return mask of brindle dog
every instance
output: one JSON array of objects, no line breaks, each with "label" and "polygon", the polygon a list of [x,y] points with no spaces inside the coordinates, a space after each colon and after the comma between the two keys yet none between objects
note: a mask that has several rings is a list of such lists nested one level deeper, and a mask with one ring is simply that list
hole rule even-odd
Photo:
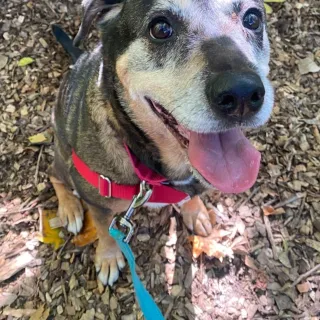
[{"label": "brindle dog", "polygon": [[[71,156],[72,150],[93,170],[120,184],[138,184],[139,180],[134,170],[124,147],[124,143],[130,148],[139,161],[166,178],[169,185],[193,197],[214,186],[224,192],[237,193],[249,189],[255,181],[259,170],[260,156],[243,134],[241,128],[257,127],[265,123],[270,115],[273,103],[273,91],[268,79],[269,47],[266,28],[266,17],[262,0],[211,0],[205,1],[179,0],[88,0],[83,2],[84,12],[81,27],[74,43],[56,26],[54,32],[59,41],[72,56],[75,65],[62,82],[53,118],[55,133],[55,156],[51,171],[51,179],[59,201],[59,216],[70,232],[77,233],[82,229],[83,209],[79,197],[88,206],[98,232],[99,239],[95,259],[99,279],[105,284],[111,285],[118,279],[119,271],[125,264],[122,254],[108,233],[108,226],[113,216],[127,209],[130,201],[104,197],[81,176],[74,166]],[[207,235],[211,229],[210,219],[205,212],[194,212],[192,216],[185,217],[189,227],[196,233]],[[86,37],[94,19],[100,30],[101,42],[93,52],[88,53],[76,48]]]}]

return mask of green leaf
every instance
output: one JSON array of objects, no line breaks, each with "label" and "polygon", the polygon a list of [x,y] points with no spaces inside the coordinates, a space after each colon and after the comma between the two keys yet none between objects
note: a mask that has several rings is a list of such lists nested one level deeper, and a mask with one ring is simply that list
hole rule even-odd
[{"label": "green leaf", "polygon": [[271,14],[273,12],[271,7],[265,3],[264,5],[266,10],[267,15],[268,14]]},{"label": "green leaf", "polygon": [[264,4],[266,11],[267,14],[271,14],[273,12],[272,8],[266,3],[282,3],[286,1],[287,0],[264,0]]},{"label": "green leaf", "polygon": [[18,63],[19,68],[20,67],[23,67],[30,64],[34,62],[34,59],[30,57],[25,57],[21,59],[20,59]]},{"label": "green leaf", "polygon": [[46,132],[39,133],[35,135],[28,137],[28,139],[30,142],[30,143],[34,145],[49,144],[52,142],[52,136],[48,131],[44,131]]}]

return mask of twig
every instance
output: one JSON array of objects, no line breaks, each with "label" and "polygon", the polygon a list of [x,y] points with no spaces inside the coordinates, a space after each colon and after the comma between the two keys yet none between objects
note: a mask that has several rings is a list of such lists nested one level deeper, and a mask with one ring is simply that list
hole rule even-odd
[{"label": "twig", "polygon": [[14,252],[12,252],[9,254],[5,254],[5,259],[9,259],[21,253],[22,252],[23,252],[28,249],[27,248],[25,245],[23,247]]},{"label": "twig", "polygon": [[0,216],[1,217],[13,214],[23,213],[24,212],[36,209],[40,207],[41,207],[41,205],[37,206],[36,207],[36,202],[35,204],[29,207],[25,208],[15,211],[10,211],[5,213],[1,213]]},{"label": "twig", "polygon": [[316,265],[316,266],[305,273],[298,277],[298,279],[292,283],[292,287],[294,287],[303,280],[317,271],[320,270],[320,264]]},{"label": "twig", "polygon": [[51,6],[48,0],[44,0],[45,3],[48,7],[53,13],[56,17],[59,17],[57,13],[55,11]]},{"label": "twig", "polygon": [[268,216],[263,215],[264,222],[266,227],[266,229],[268,236],[269,242],[270,242],[273,253],[273,256],[275,260],[278,260],[278,255],[277,250],[274,239],[270,223]]},{"label": "twig", "polygon": [[299,209],[297,217],[298,215],[300,217],[304,208],[306,199],[306,197],[303,197],[301,204]]},{"label": "twig", "polygon": [[30,206],[30,203],[33,197],[31,197],[33,196],[29,197],[20,205],[20,209],[22,209],[28,205],[29,204]]},{"label": "twig", "polygon": [[[266,319],[271,320],[289,319],[300,319],[304,318],[305,319],[308,315],[307,311],[302,314],[298,315],[280,315],[270,316]],[[253,320],[264,320],[267,318],[263,317],[254,317]]]},{"label": "twig", "polygon": [[168,319],[169,315],[170,315],[172,310],[174,306],[174,304],[175,303],[171,302],[168,307],[164,316],[165,319]]},{"label": "twig", "polygon": [[252,253],[253,253],[258,250],[266,246],[265,245],[264,243],[258,243],[258,244],[251,248],[249,252]]},{"label": "twig", "polygon": [[280,207],[282,207],[291,203],[297,200],[305,197],[305,194],[303,193],[299,193],[294,196],[288,199],[281,202],[274,206],[274,209],[276,209]]},{"label": "twig", "polygon": [[70,241],[73,236],[74,235],[70,235],[63,245],[60,249],[57,256],[59,259],[63,251],[66,246]]},{"label": "twig", "polygon": [[[65,285],[63,284],[62,287],[63,294],[66,305],[68,301],[68,300],[66,292]],[[61,281],[63,283],[63,280],[62,278]]]},{"label": "twig", "polygon": [[276,199],[272,199],[267,202],[263,204],[263,207],[270,206],[271,206],[278,200]]},{"label": "twig", "polygon": [[293,220],[293,216],[289,217],[284,223],[284,226],[286,226]]},{"label": "twig", "polygon": [[242,201],[242,199],[238,202],[235,204],[234,209],[235,210],[236,210],[242,206],[243,205],[247,204],[257,193],[260,189],[260,186],[259,186],[255,188],[246,199]]},{"label": "twig", "polygon": [[36,169],[34,178],[35,180],[35,185],[39,184],[38,183],[38,176],[40,163],[44,147],[43,144],[40,149],[40,150],[37,161]]}]

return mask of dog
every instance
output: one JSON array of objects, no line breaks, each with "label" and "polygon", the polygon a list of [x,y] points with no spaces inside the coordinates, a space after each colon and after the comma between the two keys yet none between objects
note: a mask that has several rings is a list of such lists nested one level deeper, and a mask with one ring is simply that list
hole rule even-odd
[{"label": "dog", "polygon": [[[213,0],[203,1],[181,0],[87,0],[82,2],[84,11],[80,28],[74,42],[56,25],[53,29],[56,37],[73,59],[73,66],[62,81],[53,115],[53,123],[55,134],[55,155],[50,171],[50,178],[59,202],[58,214],[70,232],[76,234],[81,230],[84,210],[81,199],[91,214],[97,230],[98,242],[95,258],[95,264],[99,280],[105,285],[113,285],[125,263],[121,252],[108,232],[108,227],[115,215],[124,211],[129,207],[133,192],[124,197],[113,196],[116,191],[110,190],[120,185],[127,189],[141,187],[141,171],[161,178],[150,189],[165,188],[163,205],[173,192],[178,196],[168,202],[196,197],[208,189],[215,188],[227,193],[239,193],[249,189],[257,178],[260,162],[260,155],[242,132],[242,128],[254,128],[263,125],[269,119],[273,105],[273,89],[268,79],[269,46],[263,0]],[[184,218],[189,228],[195,233],[206,235],[211,231],[210,218],[207,213],[195,211]],[[85,52],[78,48],[87,36],[94,20],[100,31],[100,44],[91,52]]]}]

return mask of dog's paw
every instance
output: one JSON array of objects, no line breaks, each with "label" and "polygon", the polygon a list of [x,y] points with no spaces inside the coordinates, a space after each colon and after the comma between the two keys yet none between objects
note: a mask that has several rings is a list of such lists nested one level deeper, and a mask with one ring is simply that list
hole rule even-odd
[{"label": "dog's paw", "polygon": [[83,224],[84,215],[84,211],[81,203],[79,199],[71,193],[65,193],[62,199],[60,197],[59,202],[58,215],[63,225],[63,226],[67,227],[68,231],[76,235],[81,231]]},{"label": "dog's paw", "polygon": [[208,211],[199,196],[195,196],[190,200],[182,205],[180,212],[183,218],[183,220],[188,229],[194,233],[194,234],[199,235],[205,237],[209,236],[212,233],[213,227],[215,223],[215,219],[214,215],[212,211]]},{"label": "dog's paw", "polygon": [[116,243],[113,239],[107,239],[107,242],[100,239],[96,251],[95,260],[95,264],[96,270],[98,274],[98,278],[104,285],[108,285],[112,286],[117,280],[119,276],[119,272],[125,265],[125,261],[120,249],[119,248]]}]

